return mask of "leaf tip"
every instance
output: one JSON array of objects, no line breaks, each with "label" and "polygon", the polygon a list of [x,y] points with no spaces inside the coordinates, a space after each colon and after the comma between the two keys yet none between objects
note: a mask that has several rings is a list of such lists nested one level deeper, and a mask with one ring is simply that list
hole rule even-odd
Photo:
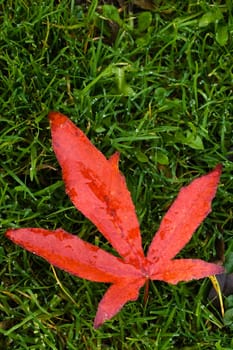
[{"label": "leaf tip", "polygon": [[66,122],[68,118],[66,116],[59,112],[53,111],[51,111],[48,115],[48,117],[50,121],[50,123],[54,126],[59,126]]},{"label": "leaf tip", "polygon": [[103,325],[103,323],[111,318],[109,315],[102,312],[98,312],[98,310],[94,320],[94,329],[97,329]]},{"label": "leaf tip", "polygon": [[110,164],[111,164],[113,168],[118,170],[118,166],[120,157],[120,153],[119,152],[115,152],[109,159],[110,160],[108,160]]},{"label": "leaf tip", "polygon": [[14,235],[14,230],[12,229],[8,229],[5,234],[5,235],[8,239],[12,239],[13,233]]},{"label": "leaf tip", "polygon": [[94,329],[98,329],[102,324],[102,322],[98,322],[95,318],[94,325]]},{"label": "leaf tip", "polygon": [[[222,164],[217,164],[213,170],[209,173],[210,178],[212,178],[216,185],[217,186],[220,180],[220,178],[222,171]],[[208,174],[207,175],[208,177]]]},{"label": "leaf tip", "polygon": [[222,170],[223,167],[222,164],[217,164],[213,171],[216,172],[220,177]]}]

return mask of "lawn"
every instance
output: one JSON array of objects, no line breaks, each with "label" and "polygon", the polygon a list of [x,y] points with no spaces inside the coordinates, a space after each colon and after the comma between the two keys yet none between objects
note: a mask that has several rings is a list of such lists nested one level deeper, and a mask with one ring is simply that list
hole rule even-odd
[{"label": "lawn", "polygon": [[91,222],[75,209],[65,192],[60,169],[51,145],[51,136],[47,114],[52,110],[60,111],[69,117],[108,158],[116,151],[121,153],[120,168],[127,181],[140,223],[144,250],[148,248],[162,218],[181,188],[195,178],[207,173],[219,163],[223,165],[221,180],[210,214],[200,226],[178,257],[198,258],[208,261],[224,260],[228,273],[233,272],[233,129],[233,5],[231,1],[156,1],[156,6],[151,6],[152,1],[113,2],[91,1],[32,1],[15,0],[0,3],[0,67],[0,145],[1,153],[0,176],[0,264],[1,279],[0,290],[0,348],[40,350],[108,349],[121,350],[136,349],[229,350],[233,348],[233,286],[229,296],[224,296],[225,316],[207,299],[212,284],[206,279],[173,285],[158,281],[151,283],[147,303],[143,304],[143,288],[137,301],[128,303],[116,316],[97,330],[92,327],[98,303],[109,285],[77,278],[48,264],[45,260],[24,250],[7,239],[4,234],[8,228],[37,227],[52,229],[61,227],[89,242],[112,252],[111,247]]}]

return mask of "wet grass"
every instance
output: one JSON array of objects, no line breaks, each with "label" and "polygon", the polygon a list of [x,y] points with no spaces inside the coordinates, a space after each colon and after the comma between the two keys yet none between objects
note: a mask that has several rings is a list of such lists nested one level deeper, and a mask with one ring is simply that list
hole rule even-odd
[{"label": "wet grass", "polygon": [[219,238],[224,240],[226,257],[232,256],[233,148],[232,128],[233,120],[232,95],[233,47],[232,34],[233,30],[232,5],[230,1],[220,5],[208,1],[188,2],[161,1],[153,13],[135,7],[122,9],[120,13],[113,7],[103,7],[96,1],[88,2],[88,6],[80,6],[75,1],[43,2],[43,6],[34,2],[17,0],[0,5],[1,26],[0,37],[1,46],[0,65],[0,148],[1,152],[0,187],[1,262],[0,309],[0,348],[23,349],[157,349],[161,350],[174,349],[211,349],[224,350],[233,348],[231,337],[232,323],[226,326],[219,312],[213,309],[207,300],[209,285],[207,279],[173,286],[159,282],[151,283],[148,303],[143,306],[143,290],[138,301],[127,304],[115,318],[95,332],[92,325],[98,302],[108,286],[78,279],[60,270],[54,270],[43,260],[27,252],[5,239],[4,233],[8,227],[40,227],[49,228],[62,227],[94,243],[102,239],[92,224],[73,208],[64,191],[60,170],[52,149],[47,115],[50,110],[58,110],[71,118],[107,157],[115,151],[121,151],[120,167],[126,178],[139,216],[145,250],[149,245],[162,217],[181,187],[195,177],[207,172],[218,163],[223,163],[223,173],[212,212],[198,230],[181,254],[186,257],[197,257],[213,261],[217,256],[216,243]]}]

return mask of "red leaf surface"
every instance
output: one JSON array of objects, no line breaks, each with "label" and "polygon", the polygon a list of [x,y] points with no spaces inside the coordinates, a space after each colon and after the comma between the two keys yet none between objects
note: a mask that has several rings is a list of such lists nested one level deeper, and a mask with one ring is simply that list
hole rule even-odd
[{"label": "red leaf surface", "polygon": [[[137,278],[141,276],[137,269],[132,265],[124,263],[121,259],[109,253],[98,247],[86,242],[78,237],[66,232],[62,229],[58,229],[53,231],[37,228],[21,228],[23,229],[9,230],[8,229],[7,236],[29,251],[34,252],[47,260],[52,264],[66,271],[79,277],[98,282],[105,282],[114,283],[123,278]],[[108,267],[106,270],[106,264]]]},{"label": "red leaf surface", "polygon": [[123,257],[125,261],[138,266],[142,265],[144,256],[142,248],[139,225],[134,206],[123,176],[118,169],[119,154],[114,154],[108,161],[104,156],[88,139],[83,132],[79,129],[67,118],[61,114],[52,112],[49,116],[51,124],[53,148],[62,169],[63,179],[65,183],[67,193],[75,206],[79,210],[96,225],[99,230],[118,252]]},{"label": "red leaf surface", "polygon": [[198,259],[173,259],[177,254],[188,242],[197,228],[211,210],[211,202],[215,195],[221,172],[220,164],[210,173],[194,180],[190,185],[181,189],[179,195],[163,218],[159,229],[152,241],[146,257],[143,252],[139,225],[134,206],[124,178],[118,169],[119,153],[115,153],[109,160],[92,144],[82,131],[75,126],[67,117],[57,112],[51,112],[49,116],[51,125],[53,148],[61,167],[67,193],[73,203],[89,220],[93,222],[121,257],[115,256],[61,229],[53,231],[37,228],[10,229],[6,232],[7,237],[24,248],[44,258],[50,263],[62,269],[79,277],[94,281],[112,283],[100,302],[94,323],[95,328],[99,327],[105,321],[113,317],[123,306],[126,302],[137,299],[141,288],[148,279],[159,280],[174,284],[183,281],[200,278],[224,272],[224,267]]},{"label": "red leaf surface", "polygon": [[204,219],[211,212],[211,202],[215,195],[218,183],[221,173],[221,165],[218,165],[213,172],[212,172],[207,176],[205,175],[195,180],[189,185],[181,189],[177,198],[165,215],[162,221],[158,231],[154,237],[150,246],[147,256],[150,262],[156,261],[158,257],[162,258],[164,260],[168,260],[174,257],[188,242],[191,238],[193,233]]}]

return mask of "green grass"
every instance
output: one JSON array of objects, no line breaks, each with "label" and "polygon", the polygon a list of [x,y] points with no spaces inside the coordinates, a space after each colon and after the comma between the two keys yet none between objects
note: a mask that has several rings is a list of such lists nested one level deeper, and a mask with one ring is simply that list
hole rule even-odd
[{"label": "green grass", "polygon": [[74,1],[43,1],[43,6],[38,2],[15,0],[0,4],[1,27],[0,34],[0,151],[1,157],[0,180],[0,225],[1,233],[0,260],[1,264],[0,305],[0,348],[22,349],[68,349],[142,349],[225,350],[233,348],[232,333],[233,318],[225,325],[220,313],[212,308],[207,299],[209,284],[207,279],[173,286],[159,282],[151,283],[148,303],[143,306],[143,290],[138,300],[127,304],[115,318],[107,322],[97,332],[93,328],[93,321],[98,303],[107,286],[79,279],[57,269],[55,274],[48,263],[13,244],[3,236],[7,228],[30,227],[56,228],[61,227],[95,244],[99,242],[108,250],[108,245],[93,225],[74,209],[64,191],[60,169],[53,152],[47,115],[50,110],[58,110],[71,118],[107,157],[117,150],[121,152],[120,167],[126,178],[139,217],[145,250],[149,245],[162,217],[182,186],[213,168],[218,162],[223,164],[223,173],[212,212],[198,230],[181,254],[186,257],[198,257],[207,260],[215,259],[217,255],[215,246],[217,239],[225,240],[225,258],[232,257],[233,201],[233,132],[233,96],[232,92],[233,70],[233,22],[231,1],[215,3],[211,1],[159,1],[155,12],[145,11],[137,7],[125,8],[120,14],[112,7],[104,7],[97,1],[87,2],[88,6],[80,6]]}]

